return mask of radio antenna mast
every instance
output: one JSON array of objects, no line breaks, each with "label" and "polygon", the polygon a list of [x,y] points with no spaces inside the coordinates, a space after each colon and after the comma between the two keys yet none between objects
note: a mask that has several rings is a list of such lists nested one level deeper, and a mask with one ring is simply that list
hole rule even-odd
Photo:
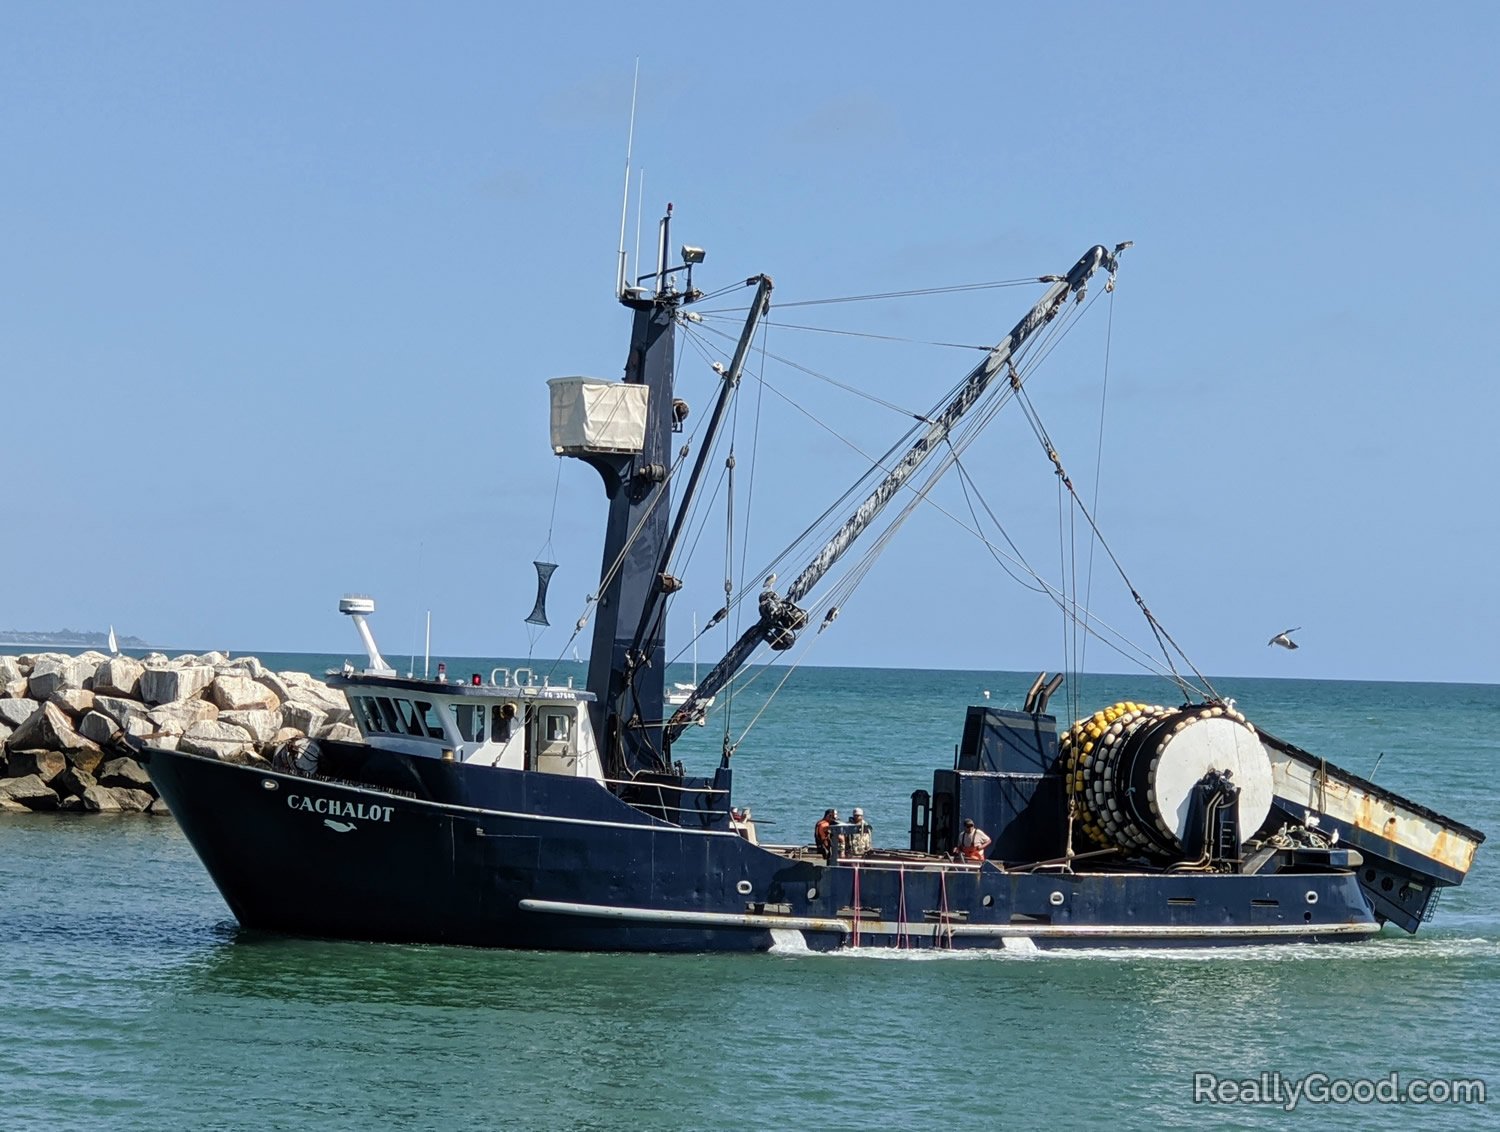
[{"label": "radio antenna mast", "polygon": [[639,57],[636,58],[635,67],[624,174],[624,186],[622,194],[622,208],[617,273],[617,299],[624,297],[627,278],[627,264],[625,244],[628,208],[629,185],[633,147],[633,136],[635,121],[639,74]]}]

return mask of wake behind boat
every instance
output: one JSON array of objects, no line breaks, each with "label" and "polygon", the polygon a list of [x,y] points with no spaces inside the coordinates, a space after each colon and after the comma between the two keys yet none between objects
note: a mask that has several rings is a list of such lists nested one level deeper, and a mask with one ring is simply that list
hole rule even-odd
[{"label": "wake behind boat", "polygon": [[[1389,922],[1413,932],[1432,911],[1440,888],[1461,883],[1484,835],[1260,731],[1229,702],[1180,680],[1180,704],[1115,703],[1062,729],[1047,708],[1062,679],[1039,676],[1020,710],[969,707],[955,760],[914,793],[905,845],[867,848],[855,827],[829,821],[813,845],[764,843],[752,814],[735,798],[730,737],[711,776],[688,775],[672,747],[715,696],[731,694],[756,655],[790,651],[809,626],[830,627],[855,583],[823,584],[860,537],[883,521],[882,544],[996,409],[1021,397],[1024,380],[1101,272],[1111,287],[1123,246],[1090,248],[1066,273],[1043,278],[1044,295],[874,469],[788,584],[729,585],[715,624],[744,607],[749,625],[719,662],[677,700],[666,686],[666,616],[707,466],[773,291],[768,276],[752,276],[750,303],[701,437],[678,448],[674,438],[689,414],[673,388],[677,330],[696,319],[692,269],[704,252],[688,246],[670,267],[670,210],[661,223],[657,271],[617,290],[634,317],[623,381],[563,378],[552,381],[552,447],[598,471],[609,502],[586,688],[557,684],[526,669],[496,669],[460,683],[398,676],[383,659],[365,620],[375,603],[360,596],[343,600],[369,655],[365,669],[331,676],[347,698],[363,740],[289,743],[266,765],[236,765],[160,748],[139,755],[235,915],[245,926],[296,935],[573,950],[752,951],[798,936],[810,947],[1192,946],[1364,939]],[[1046,452],[1071,490],[1059,456]]]}]

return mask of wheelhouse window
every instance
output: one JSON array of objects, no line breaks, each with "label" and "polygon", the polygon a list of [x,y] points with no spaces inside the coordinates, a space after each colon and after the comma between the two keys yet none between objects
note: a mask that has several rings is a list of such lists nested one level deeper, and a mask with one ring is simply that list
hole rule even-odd
[{"label": "wheelhouse window", "polygon": [[382,730],[394,734],[405,734],[405,729],[402,725],[400,715],[389,697],[379,696],[370,698],[383,725]]},{"label": "wheelhouse window", "polygon": [[446,735],[440,711],[429,702],[382,696],[350,696],[352,709],[365,734],[388,734],[443,739]]},{"label": "wheelhouse window", "polygon": [[362,730],[367,734],[384,732],[386,729],[378,709],[370,697],[358,696],[351,697],[352,705],[360,724]]},{"label": "wheelhouse window", "polygon": [[548,713],[545,719],[545,733],[547,742],[563,742],[569,738],[570,730],[570,720],[567,715],[558,713]]},{"label": "wheelhouse window", "polygon": [[399,716],[401,732],[405,734],[425,737],[425,730],[420,721],[416,708],[410,700],[402,699],[392,699]]},{"label": "wheelhouse window", "polygon": [[441,739],[445,738],[446,733],[440,713],[430,702],[417,701],[415,705],[418,718],[430,737]]},{"label": "wheelhouse window", "polygon": [[484,743],[486,734],[486,707],[482,704],[473,704],[464,703],[450,705],[459,734],[465,742]]},{"label": "wheelhouse window", "polygon": [[491,734],[494,740],[500,742],[508,742],[512,734],[517,713],[516,705],[511,703],[493,705],[491,716]]}]

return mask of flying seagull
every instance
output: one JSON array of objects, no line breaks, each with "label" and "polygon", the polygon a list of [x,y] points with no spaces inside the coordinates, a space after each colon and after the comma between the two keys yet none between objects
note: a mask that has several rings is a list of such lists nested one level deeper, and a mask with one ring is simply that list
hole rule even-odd
[{"label": "flying seagull", "polygon": [[1299,648],[1298,644],[1290,638],[1290,634],[1300,631],[1300,627],[1288,629],[1272,637],[1268,642],[1268,646],[1273,645],[1277,645],[1290,650],[1294,650]]}]

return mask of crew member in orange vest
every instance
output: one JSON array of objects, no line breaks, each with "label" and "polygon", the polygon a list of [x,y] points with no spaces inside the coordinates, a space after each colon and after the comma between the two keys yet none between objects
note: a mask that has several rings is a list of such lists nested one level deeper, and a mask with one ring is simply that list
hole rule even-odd
[{"label": "crew member in orange vest", "polygon": [[839,816],[836,809],[827,809],[822,819],[816,823],[814,832],[815,846],[826,855],[830,852],[832,832],[831,827],[839,822]]},{"label": "crew member in orange vest", "polygon": [[979,862],[984,861],[984,851],[992,842],[990,836],[977,826],[972,818],[965,818],[964,829],[959,838],[956,854],[964,860]]}]

